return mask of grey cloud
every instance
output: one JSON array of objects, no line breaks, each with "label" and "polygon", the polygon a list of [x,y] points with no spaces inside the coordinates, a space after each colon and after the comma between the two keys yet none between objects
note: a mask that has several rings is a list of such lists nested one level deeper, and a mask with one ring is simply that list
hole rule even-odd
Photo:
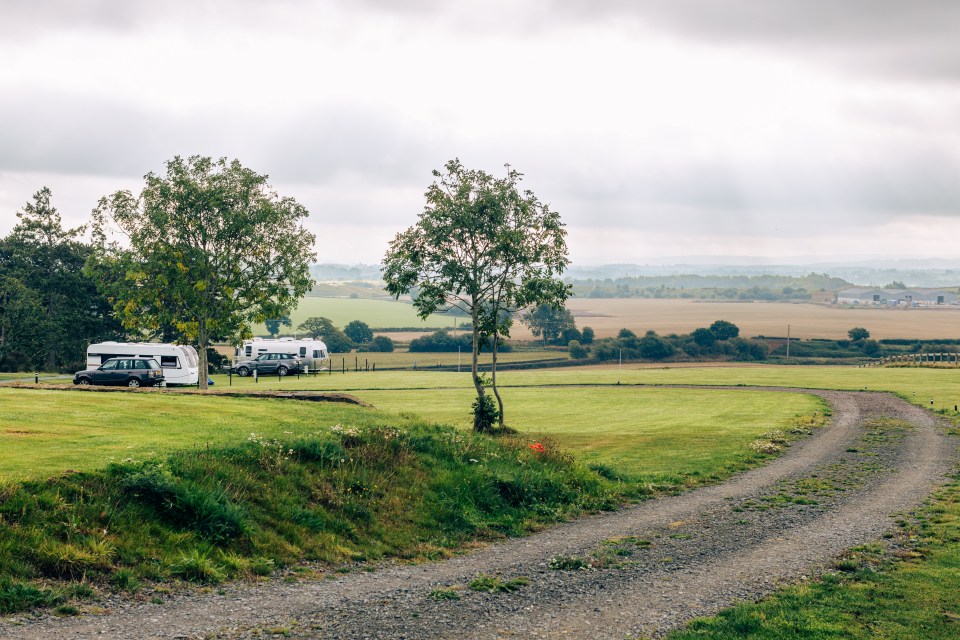
[{"label": "grey cloud", "polygon": [[373,109],[332,107],[273,114],[268,118],[239,113],[204,112],[182,115],[152,112],[144,108],[56,93],[10,96],[0,107],[0,119],[20,125],[0,128],[0,169],[89,175],[140,176],[150,170],[159,171],[164,161],[176,155],[203,155],[237,157],[248,166],[285,182],[305,182],[323,184],[343,176],[374,176],[379,184],[391,185],[429,176],[428,164],[436,154],[428,131],[416,123],[402,122]]},{"label": "grey cloud", "polygon": [[551,6],[562,19],[594,21],[632,19],[658,30],[667,30],[680,36],[711,40],[733,45],[754,45],[879,73],[926,77],[960,79],[960,5],[953,0],[916,0],[908,3],[898,0],[727,0],[723,2],[704,2],[700,0],[673,0],[666,2],[651,0],[608,0],[604,2],[577,0],[550,0]]}]

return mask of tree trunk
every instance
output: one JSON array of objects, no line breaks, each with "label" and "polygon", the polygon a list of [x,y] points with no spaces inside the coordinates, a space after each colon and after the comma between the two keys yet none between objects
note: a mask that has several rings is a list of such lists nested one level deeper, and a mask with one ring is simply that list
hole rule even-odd
[{"label": "tree trunk", "polygon": [[199,321],[198,334],[198,375],[199,389],[205,392],[208,388],[208,356],[207,352],[208,340],[208,335],[204,317]]},{"label": "tree trunk", "polygon": [[[474,296],[472,307],[472,345],[471,368],[472,379],[477,393],[477,402],[482,404],[485,396],[483,386],[478,372],[479,330],[479,323],[477,307],[478,302]],[[479,431],[484,431],[483,425],[478,422],[476,412],[474,415],[474,430]]]},{"label": "tree trunk", "polygon": [[497,386],[497,357],[498,351],[499,333],[495,331],[493,337],[491,371],[491,384],[492,390],[496,398],[498,405],[498,423],[500,427],[504,427],[504,405]]}]

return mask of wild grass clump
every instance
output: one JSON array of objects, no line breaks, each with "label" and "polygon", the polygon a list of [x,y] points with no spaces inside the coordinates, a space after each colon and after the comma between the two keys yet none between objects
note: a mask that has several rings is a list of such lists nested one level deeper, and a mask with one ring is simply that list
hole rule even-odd
[{"label": "wild grass clump", "polygon": [[106,590],[133,592],[150,583],[180,580],[205,584],[263,575],[304,560],[340,564],[394,557],[440,556],[468,540],[518,534],[583,511],[609,509],[626,499],[629,485],[614,481],[580,464],[547,441],[534,442],[516,435],[491,438],[449,428],[412,422],[403,429],[386,424],[363,427],[337,425],[280,440],[252,436],[232,446],[181,451],[162,459],[112,465],[101,471],[76,473],[0,487],[0,612],[62,605],[94,591],[63,591],[71,585],[95,585]]}]

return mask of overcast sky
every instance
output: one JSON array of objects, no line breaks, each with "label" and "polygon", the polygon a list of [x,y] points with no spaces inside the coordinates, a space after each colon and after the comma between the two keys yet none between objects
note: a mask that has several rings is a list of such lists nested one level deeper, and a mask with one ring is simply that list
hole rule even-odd
[{"label": "overcast sky", "polygon": [[52,188],[54,203],[71,227],[86,222],[99,197],[120,189],[140,190],[145,172],[163,172],[164,162],[176,155],[228,156],[269,177],[276,189],[308,207],[320,262],[378,262],[394,234],[415,223],[433,170],[456,156],[466,165],[500,175],[506,162],[525,174],[524,184],[561,214],[576,264],[651,263],[689,255],[768,257],[784,262],[865,257],[958,257],[960,250],[960,4],[954,0],[669,0],[545,0],[465,2],[450,0],[170,0],[150,3],[127,0],[0,0],[0,236],[16,223],[15,213],[44,185]]}]

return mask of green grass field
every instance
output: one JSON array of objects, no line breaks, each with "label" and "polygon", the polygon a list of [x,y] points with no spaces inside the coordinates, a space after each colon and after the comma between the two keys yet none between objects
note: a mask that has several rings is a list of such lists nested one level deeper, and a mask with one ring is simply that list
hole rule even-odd
[{"label": "green grass field", "polygon": [[[435,314],[422,321],[418,316],[413,306],[409,303],[388,300],[353,299],[349,298],[322,298],[309,296],[302,299],[291,315],[292,327],[281,327],[281,333],[285,335],[294,332],[299,324],[310,317],[319,316],[329,318],[335,326],[342,328],[351,321],[360,320],[375,328],[395,328],[416,327],[425,329],[444,328],[451,328],[467,320],[465,317]],[[253,326],[254,335],[267,336],[267,331],[263,324]]]},{"label": "green grass field", "polygon": [[[533,370],[501,371],[497,378],[502,387],[551,386],[578,386],[641,385],[775,386],[851,390],[889,391],[926,408],[951,411],[955,405],[960,405],[960,369],[904,368],[861,368],[849,366],[772,366],[768,365],[641,368],[619,368],[614,365],[602,367],[569,367]],[[331,375],[323,374],[295,379],[262,378],[260,388],[336,390],[357,393],[364,390],[471,388],[469,373],[434,372],[428,371],[348,372],[344,375],[337,370]],[[249,379],[238,379],[235,375],[233,385],[241,388],[254,383]],[[219,386],[227,386],[226,376],[213,376]],[[410,408],[419,412],[420,406]]]},{"label": "green grass field", "polygon": [[[299,434],[338,423],[388,422],[403,425],[411,419],[411,407],[421,418],[468,428],[472,392],[467,375],[419,373],[415,376],[434,383],[416,388],[355,391],[356,396],[375,405],[381,412],[345,406],[247,398],[229,398],[163,393],[94,393],[0,389],[0,477],[7,479],[53,475],[66,469],[85,470],[128,459],[140,460],[182,449],[241,442],[253,432],[265,437]],[[570,389],[520,387],[504,389],[509,423],[534,439],[547,435],[588,462],[607,465],[650,482],[679,484],[690,478],[718,478],[756,459],[747,445],[761,434],[821,409],[817,400],[803,395],[667,389],[587,388],[571,394]],[[234,377],[235,388],[290,388],[298,382],[291,378],[274,385]],[[331,378],[402,379],[398,374],[369,373],[327,376]],[[435,388],[437,378],[444,377],[461,384],[461,388]],[[301,386],[319,386],[325,375],[313,380],[300,379]]]},{"label": "green grass field", "polygon": [[[521,431],[519,449],[536,440],[571,451],[581,460],[628,479],[666,489],[715,481],[761,461],[748,444],[769,430],[816,422],[823,406],[808,395],[739,390],[665,388],[658,385],[776,386],[893,392],[921,406],[941,411],[957,419],[952,407],[960,402],[960,369],[737,366],[638,368],[608,366],[500,372],[499,378],[506,403],[507,423]],[[10,485],[24,479],[73,478],[66,470],[97,470],[112,462],[174,459],[190,461],[199,479],[224,447],[248,447],[250,434],[283,440],[324,432],[335,423],[366,430],[415,427],[420,417],[467,428],[473,392],[469,374],[420,370],[334,373],[315,376],[232,380],[234,389],[315,389],[347,392],[375,405],[378,409],[248,398],[207,397],[172,393],[87,393],[0,388],[0,483]],[[920,513],[918,526],[903,533],[903,545],[912,551],[897,561],[873,547],[852,552],[853,561],[821,580],[783,590],[758,605],[744,605],[694,625],[674,638],[818,639],[823,638],[957,638],[960,547],[960,483],[954,482]],[[195,568],[178,556],[179,534],[171,534],[170,549],[156,551],[168,563],[156,579],[168,576],[241,575],[263,559],[227,555],[214,562],[211,549],[201,539]],[[376,526],[369,531],[372,554],[409,553],[421,534],[407,530],[405,546],[391,550]],[[311,552],[327,559],[364,553],[362,546],[338,547],[334,539],[328,540]],[[286,562],[304,552],[278,539],[269,543],[283,546],[275,561]],[[215,376],[216,388],[230,387],[228,376]],[[342,505],[336,518],[347,518]]]},{"label": "green grass field", "polygon": [[[188,450],[243,442],[253,433],[266,438],[297,436],[340,423],[362,426],[384,422],[384,415],[371,411],[360,411],[352,406],[332,403],[319,405],[270,399],[204,397],[182,394],[87,393],[68,391],[41,391],[0,388],[0,481],[51,476],[69,470],[88,470],[101,468],[112,462],[158,458],[178,450]],[[402,426],[410,420],[394,415],[391,419]]]},{"label": "green grass field", "polygon": [[[463,371],[470,369],[470,353],[410,352],[403,349],[388,353],[372,352],[358,352],[347,354],[332,354],[332,365],[336,371],[341,371],[345,368],[351,370],[361,369],[406,368],[428,369],[439,365],[449,367],[460,365]],[[569,360],[569,354],[562,350],[519,350],[498,354],[498,362],[504,364],[548,360],[552,361]],[[492,356],[485,352],[480,354],[479,361],[482,365],[489,365]]]}]

